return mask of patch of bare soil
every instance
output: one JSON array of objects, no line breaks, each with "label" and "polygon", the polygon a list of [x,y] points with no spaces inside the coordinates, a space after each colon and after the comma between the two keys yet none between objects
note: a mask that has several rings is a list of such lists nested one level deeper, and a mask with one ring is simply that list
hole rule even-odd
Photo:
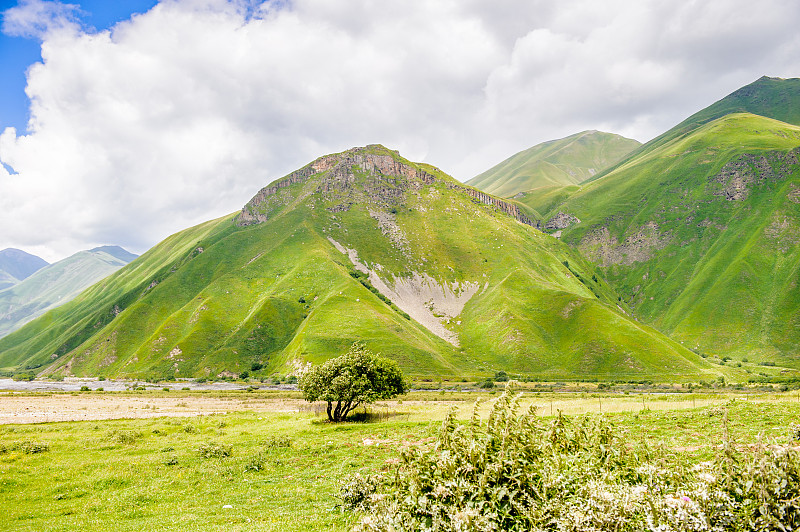
[{"label": "patch of bare soil", "polygon": [[171,397],[155,397],[89,393],[75,394],[58,394],[27,395],[4,394],[0,395],[0,424],[7,424],[142,418],[167,417],[191,417],[239,411],[274,412],[297,412],[305,402],[299,399],[234,397],[208,397],[187,395]]},{"label": "patch of bare soil", "polygon": [[[222,397],[212,397],[200,395],[177,395],[173,397],[154,397],[109,393],[54,393],[28,394],[0,393],[0,425],[74,421],[91,421],[117,419],[138,419],[162,417],[193,417],[234,412],[295,412],[312,413],[325,418],[325,402],[310,403],[301,399],[251,396],[247,395]],[[373,408],[391,413],[401,408],[414,410],[430,406],[431,402],[408,400],[401,402],[396,401],[383,401],[375,404]],[[446,407],[461,406],[462,402],[436,401],[437,405]]]},{"label": "patch of bare soil", "polygon": [[359,260],[357,251],[347,248],[328,236],[329,241],[342,253],[348,257],[356,269],[368,275],[371,285],[398,307],[433,333],[455,346],[459,346],[458,335],[445,326],[456,319],[466,304],[479,290],[480,284],[476,282],[440,282],[425,273],[412,272],[411,276],[399,278],[393,276],[393,281],[386,281],[378,275],[377,271],[369,268]]}]

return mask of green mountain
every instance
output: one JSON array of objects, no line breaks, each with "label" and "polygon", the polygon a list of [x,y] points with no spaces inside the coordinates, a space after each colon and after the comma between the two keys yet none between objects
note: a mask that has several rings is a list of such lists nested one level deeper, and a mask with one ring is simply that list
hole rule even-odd
[{"label": "green mountain", "polygon": [[641,144],[637,141],[614,134],[597,131],[585,131],[562,139],[545,142],[516,154],[488,170],[469,180],[467,184],[493,194],[505,197],[522,197],[534,189],[560,187],[579,184],[593,176],[603,169],[614,164]]},{"label": "green mountain", "polygon": [[38,270],[48,265],[48,263],[39,257],[14,248],[8,248],[0,251],[0,291],[15,284],[20,281],[25,279]]},{"label": "green mountain", "polygon": [[800,368],[800,165],[800,127],[763,116],[739,112],[719,115],[730,109],[753,108],[791,118],[797,114],[778,109],[783,106],[800,109],[799,80],[762,79],[697,114],[633,155],[601,178],[583,186],[561,204],[552,206],[546,226],[597,264],[639,317],[699,352]]},{"label": "green mountain", "polygon": [[260,190],[241,212],[188,229],[171,237],[75,299],[0,340],[0,369],[16,371],[35,368],[39,373],[147,377],[235,375],[263,364],[258,374],[290,374],[298,362],[317,363],[338,354],[358,339],[376,352],[394,358],[412,375],[477,376],[501,370],[558,378],[578,377],[684,379],[718,375],[720,370],[658,332],[629,318],[627,306],[585,259],[564,244],[530,226],[534,223],[518,206],[465,186],[430,165],[413,163],[382,146],[374,145],[323,157]]},{"label": "green mountain", "polygon": [[5,336],[49,310],[68,302],[85,289],[133,260],[136,256],[117,246],[105,246],[94,250],[80,252],[60,261],[40,269],[25,279],[10,287],[0,291],[0,337]]},{"label": "green mountain", "polygon": [[[674,127],[631,152],[627,157],[621,160],[620,164],[643,153],[654,149],[668,142],[693,131],[705,124],[730,114],[743,112],[771,118],[794,125],[800,125],[800,78],[782,78],[763,76],[756,81],[737,90],[711,105],[696,113]],[[589,180],[597,180],[616,169],[616,165],[607,168]]]}]

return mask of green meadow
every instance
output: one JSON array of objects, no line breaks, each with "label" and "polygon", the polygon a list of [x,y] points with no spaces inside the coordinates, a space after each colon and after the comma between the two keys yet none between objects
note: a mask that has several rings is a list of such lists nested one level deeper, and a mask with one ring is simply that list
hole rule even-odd
[{"label": "green meadow", "polygon": [[[343,509],[337,496],[341,479],[353,473],[392,475],[404,446],[431,446],[449,409],[455,407],[461,420],[470,418],[476,398],[482,401],[481,411],[485,413],[501,393],[413,392],[398,402],[374,406],[369,414],[341,424],[330,424],[310,408],[292,413],[239,412],[201,417],[134,419],[0,426],[0,529],[20,531],[169,530],[195,531],[348,530],[358,521],[359,513]],[[783,393],[710,391],[705,393],[657,394],[525,392],[521,399],[522,409],[533,405],[546,422],[558,414],[606,416],[629,445],[645,444],[662,455],[665,462],[694,463],[709,459],[719,451],[726,430],[737,448],[745,451],[759,444],[792,443],[800,417],[800,397],[797,390]],[[138,398],[156,397],[164,392],[125,392]],[[241,392],[241,396],[258,397],[262,392]],[[188,396],[196,392],[171,392]]]}]

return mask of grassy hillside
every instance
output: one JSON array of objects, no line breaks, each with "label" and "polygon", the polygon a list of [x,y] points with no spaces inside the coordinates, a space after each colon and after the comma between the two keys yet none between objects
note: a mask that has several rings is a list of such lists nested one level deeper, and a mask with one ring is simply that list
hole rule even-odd
[{"label": "grassy hillside", "polygon": [[[764,76],[754,82],[739,89],[693,115],[674,127],[629,153],[619,164],[624,164],[628,159],[632,159],[661,146],[681,136],[686,135],[703,125],[732,113],[749,113],[774,119],[794,125],[800,125],[800,78],[776,78]],[[615,165],[607,168],[593,177],[589,181],[600,179],[615,169]]]},{"label": "grassy hillside", "polygon": [[83,251],[39,270],[29,277],[10,288],[0,291],[0,337],[4,336],[51,309],[61,305],[72,299],[88,287],[122,267],[136,257],[123,249],[115,246],[108,246],[87,251]]},{"label": "grassy hillside", "polygon": [[[551,208],[550,217],[561,211],[582,221],[563,230],[562,238],[593,260],[639,316],[697,351],[800,368],[800,236],[800,127],[747,113],[733,113],[707,123],[690,132],[659,144],[620,164],[614,171],[576,192],[564,204]],[[715,114],[708,110],[695,116]]]},{"label": "grassy hillside", "polygon": [[16,278],[4,271],[0,271],[0,291],[15,285],[20,281]]},{"label": "grassy hillside", "polygon": [[553,185],[551,186],[545,186],[517,194],[515,197],[516,202],[533,210],[539,220],[543,217],[541,213],[548,213],[555,207],[565,202],[570,196],[582,188],[578,185]]},{"label": "grassy hillside", "polygon": [[603,169],[617,162],[641,144],[637,141],[613,134],[596,131],[586,131],[561,139],[542,143],[516,154],[488,170],[469,180],[467,184],[496,195],[508,197],[545,187],[576,185],[590,178]]},{"label": "grassy hillside", "polygon": [[659,333],[628,318],[626,305],[587,261],[563,243],[521,222],[530,221],[516,207],[464,186],[432,166],[412,163],[379,145],[323,157],[263,189],[238,213],[178,233],[74,300],[0,340],[0,368],[64,374],[151,377],[236,375],[262,364],[256,375],[291,373],[294,361],[322,362],[360,339],[372,350],[395,359],[412,375],[477,376],[500,370],[562,379],[568,377],[688,379],[719,374],[719,370]]}]

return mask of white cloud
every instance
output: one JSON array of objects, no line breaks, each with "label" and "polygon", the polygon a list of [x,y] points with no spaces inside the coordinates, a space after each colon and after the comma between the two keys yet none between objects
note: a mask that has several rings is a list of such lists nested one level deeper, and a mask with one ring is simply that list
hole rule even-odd
[{"label": "white cloud", "polygon": [[20,0],[19,4],[3,12],[2,32],[11,36],[15,36],[42,39],[55,32],[64,31],[77,31],[78,27],[76,15],[79,10],[79,5],[61,3],[56,1],[42,0]]},{"label": "white cloud", "polygon": [[[20,5],[14,32],[41,36],[43,62],[29,69],[27,91],[32,103],[28,134],[7,130],[0,138],[0,159],[19,175],[0,174],[0,245],[51,250],[47,259],[100,243],[119,243],[140,252],[172,232],[237,209],[262,186],[322,154],[378,141],[414,160],[426,160],[465,180],[520,149],[587,128],[605,129],[646,140],[731,91],[763,75],[800,76],[800,39],[796,36],[800,7],[793,1],[767,0],[755,11],[749,2],[673,2],[618,0],[613,2],[497,0],[493,2],[448,0],[434,2],[315,0],[263,4],[242,0],[166,0],[148,12],[100,33],[80,32],[70,17],[74,10],[52,2],[30,0]],[[26,18],[20,13],[35,13],[43,5],[53,11]]]}]

